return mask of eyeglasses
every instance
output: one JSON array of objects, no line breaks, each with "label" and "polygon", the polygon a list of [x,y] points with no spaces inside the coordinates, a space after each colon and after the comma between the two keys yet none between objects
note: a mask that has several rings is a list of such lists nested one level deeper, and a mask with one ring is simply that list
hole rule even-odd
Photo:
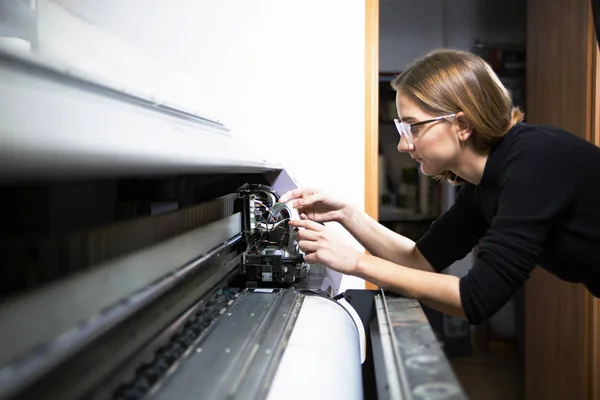
[{"label": "eyeglasses", "polygon": [[395,124],[398,131],[400,135],[400,137],[404,136],[409,144],[410,145],[414,145],[413,136],[415,133],[414,128],[422,125],[437,121],[444,119],[452,118],[456,116],[456,114],[450,114],[448,115],[441,116],[431,119],[410,124],[403,122],[399,119],[394,119]]}]

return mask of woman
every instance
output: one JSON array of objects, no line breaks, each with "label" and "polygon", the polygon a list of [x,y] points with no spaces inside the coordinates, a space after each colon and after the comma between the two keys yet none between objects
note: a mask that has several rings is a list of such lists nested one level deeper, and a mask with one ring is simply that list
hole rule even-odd
[{"label": "woman", "polygon": [[[423,173],[438,179],[446,179],[462,187],[453,206],[433,223],[426,234],[416,243],[383,227],[364,213],[313,190],[299,189],[285,194],[280,201],[290,203],[300,211],[302,219],[290,223],[301,228],[298,232],[299,244],[309,263],[320,263],[343,273],[358,276],[379,286],[416,299],[445,313],[465,317],[473,324],[480,323],[498,311],[524,283],[537,264],[565,281],[583,283],[595,297],[600,296],[600,148],[555,127],[523,124],[523,113],[512,105],[511,97],[490,67],[480,58],[470,53],[450,50],[438,50],[417,61],[393,81],[399,118],[396,123],[400,136],[398,151],[409,153],[418,163]],[[467,254],[479,244],[474,267],[462,278],[438,273]],[[365,255],[343,241],[329,228],[318,222],[339,221],[372,255]]]}]

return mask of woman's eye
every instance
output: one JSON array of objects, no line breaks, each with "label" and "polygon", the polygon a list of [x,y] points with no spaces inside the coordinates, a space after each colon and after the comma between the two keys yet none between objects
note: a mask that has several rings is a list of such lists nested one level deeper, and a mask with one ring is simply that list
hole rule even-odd
[{"label": "woman's eye", "polygon": [[421,126],[411,126],[411,131],[412,135],[417,135],[420,131]]}]

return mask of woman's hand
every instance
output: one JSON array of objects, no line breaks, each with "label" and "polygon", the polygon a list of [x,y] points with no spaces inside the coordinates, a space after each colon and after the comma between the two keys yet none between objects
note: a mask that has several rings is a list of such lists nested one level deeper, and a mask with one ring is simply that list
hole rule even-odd
[{"label": "woman's hand", "polygon": [[296,234],[296,239],[301,250],[305,252],[305,261],[310,264],[320,263],[336,271],[346,274],[354,274],[360,257],[363,254],[348,244],[332,229],[310,220],[291,220],[288,224],[300,228]]},{"label": "woman's hand", "polygon": [[341,222],[345,215],[348,206],[344,203],[338,200],[332,198],[311,188],[299,188],[285,193],[278,201],[284,203],[290,202],[290,206],[297,209],[299,214],[302,219],[309,219],[318,222],[328,222],[332,221]]}]

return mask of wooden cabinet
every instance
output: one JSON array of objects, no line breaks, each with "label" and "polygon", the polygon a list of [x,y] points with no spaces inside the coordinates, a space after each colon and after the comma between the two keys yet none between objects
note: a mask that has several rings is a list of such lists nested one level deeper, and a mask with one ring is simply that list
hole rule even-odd
[{"label": "wooden cabinet", "polygon": [[[527,41],[527,122],[555,125],[600,145],[600,72],[597,43],[595,39],[589,2],[578,0],[528,0]],[[525,385],[526,399],[600,399],[600,300],[592,297],[583,286],[562,282],[539,267],[528,282],[525,289]]]}]

